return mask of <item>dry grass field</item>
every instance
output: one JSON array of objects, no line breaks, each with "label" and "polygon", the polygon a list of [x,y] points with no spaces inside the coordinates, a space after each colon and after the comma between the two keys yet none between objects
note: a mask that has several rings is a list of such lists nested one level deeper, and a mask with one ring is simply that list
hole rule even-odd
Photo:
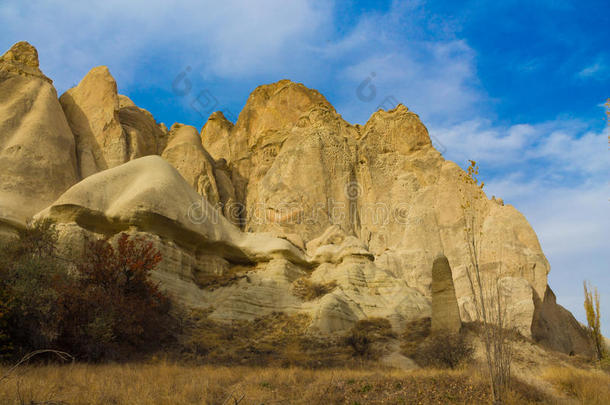
[{"label": "dry grass field", "polygon": [[[79,364],[57,365],[33,365],[20,368],[8,378],[0,382],[0,404],[94,404],[98,405],[119,404],[263,404],[462,404],[490,403],[489,389],[485,379],[476,369],[402,371],[378,369],[337,369],[313,370],[298,368],[268,368],[201,366],[188,366],[159,361],[155,363],[138,363],[95,365]],[[561,368],[550,368],[541,376],[553,389],[544,392],[524,383],[516,382],[507,403],[610,404],[610,375],[600,372]]]}]

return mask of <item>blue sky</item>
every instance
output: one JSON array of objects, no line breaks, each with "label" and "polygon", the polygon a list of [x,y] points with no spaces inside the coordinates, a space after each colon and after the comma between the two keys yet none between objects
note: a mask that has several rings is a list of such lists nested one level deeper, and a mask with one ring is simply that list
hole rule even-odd
[{"label": "blue sky", "polygon": [[[610,95],[610,4],[606,1],[401,1],[320,1],[292,0],[155,2],[107,0],[103,2],[45,1],[29,2],[5,0],[0,5],[0,48],[7,49],[18,40],[27,40],[38,48],[43,71],[54,80],[60,94],[77,83],[93,66],[108,65],[121,91],[168,125],[180,122],[202,127],[213,107],[236,117],[255,86],[287,78],[320,90],[348,121],[361,124],[386,100],[398,100],[420,115],[433,137],[445,147],[444,156],[464,166],[468,158],[479,161],[488,194],[500,196],[523,212],[535,229],[552,267],[549,282],[560,302],[583,321],[581,281],[588,279],[600,288],[605,333],[610,336],[610,206],[608,130],[603,104]],[[181,96],[173,84],[181,72],[191,82],[191,91]]]}]

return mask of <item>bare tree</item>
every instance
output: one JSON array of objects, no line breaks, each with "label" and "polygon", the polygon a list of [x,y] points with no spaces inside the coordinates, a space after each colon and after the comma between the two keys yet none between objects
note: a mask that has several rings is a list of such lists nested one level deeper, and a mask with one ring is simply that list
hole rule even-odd
[{"label": "bare tree", "polygon": [[464,233],[468,249],[470,262],[467,266],[467,274],[476,312],[477,319],[481,322],[486,361],[494,403],[502,403],[510,384],[512,355],[512,348],[507,320],[507,306],[506,298],[501,294],[499,280],[502,273],[502,261],[495,274],[482,275],[480,267],[482,228],[476,205],[480,199],[485,198],[482,190],[484,183],[478,181],[478,168],[475,161],[471,161],[466,173],[462,177],[465,188],[460,189],[463,200],[461,207],[464,215],[465,225]]}]

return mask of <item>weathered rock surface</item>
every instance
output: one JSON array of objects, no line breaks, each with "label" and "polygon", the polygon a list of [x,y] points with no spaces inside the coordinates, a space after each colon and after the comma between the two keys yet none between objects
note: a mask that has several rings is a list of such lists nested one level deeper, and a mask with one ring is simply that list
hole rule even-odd
[{"label": "weathered rock surface", "polygon": [[106,66],[100,66],[92,69],[81,81],[78,85],[64,93],[59,99],[76,141],[77,160],[81,177],[85,178],[100,171],[117,166],[129,160],[129,146],[127,137],[119,121],[119,99],[117,91],[117,85]]},{"label": "weathered rock surface", "polygon": [[232,155],[231,148],[230,135],[235,125],[226,119],[222,112],[213,112],[202,129],[201,132],[202,143],[205,148],[215,160],[224,159],[229,159]]},{"label": "weathered rock surface", "polygon": [[178,124],[173,124],[168,137],[168,143],[161,156],[175,167],[190,185],[213,206],[233,223],[239,223],[239,216],[231,213],[232,206],[235,202],[235,191],[230,178],[229,170],[224,161],[215,162],[208,152],[203,148],[200,136],[195,127]]},{"label": "weathered rock surface", "polygon": [[533,339],[550,349],[555,350],[568,354],[576,354],[593,355],[594,351],[586,328],[577,321],[570,312],[556,303],[556,296],[548,286],[542,299],[537,295],[534,297],[535,309],[534,317],[531,330]]},{"label": "weathered rock surface", "polygon": [[68,188],[78,181],[74,148],[74,139],[57,98],[57,93],[50,80],[39,70],[37,50],[25,41],[16,44],[0,58],[0,232],[8,232],[9,228],[21,226],[36,213],[54,201]]},{"label": "weathered rock surface", "polygon": [[127,138],[129,155],[128,160],[132,160],[141,157],[156,154],[161,154],[166,147],[168,134],[167,130],[157,124],[151,113],[143,109],[136,106],[130,99],[123,95],[119,95],[119,121]]},{"label": "weathered rock surface", "polygon": [[161,156],[179,171],[182,176],[200,195],[204,196],[211,205],[218,206],[220,199],[219,193],[214,174],[214,161],[203,147],[199,133],[194,127],[180,124],[174,124],[171,129],[169,134],[168,143]]},{"label": "weathered rock surface", "polygon": [[[460,322],[477,320],[467,272],[473,266],[467,242],[474,236],[480,252],[479,264],[484,282],[496,280],[503,300],[509,304],[509,325],[559,351],[587,352],[587,340],[571,315],[556,304],[547,284],[549,266],[530,223],[513,207],[496,198],[489,199],[479,187],[463,181],[464,171],[437,152],[420,118],[403,106],[375,112],[364,126],[348,124],[319,92],[286,80],[255,89],[234,126],[220,113],[213,113],[199,134],[192,126],[174,125],[170,131],[117,90],[116,82],[105,67],[95,68],[74,88],[65,93],[58,102],[50,81],[39,71],[35,48],[19,43],[0,59],[0,231],[4,233],[10,223],[22,223],[34,214],[58,221],[63,249],[81,250],[86,237],[112,237],[123,231],[152,239],[164,258],[155,276],[173,296],[189,305],[210,309],[213,319],[252,319],[275,311],[308,313],[312,318],[311,329],[326,333],[348,330],[359,318],[386,317],[398,331],[409,321],[432,316],[433,323],[456,331]],[[301,286],[333,286],[326,291],[303,298],[294,294],[295,283]],[[464,211],[465,200],[472,204]]]},{"label": "weathered rock surface", "polygon": [[75,138],[79,170],[82,178],[106,169],[118,166],[130,160],[149,155],[161,153],[165,147],[167,134],[163,127],[159,126],[149,112],[136,106],[129,98],[118,94],[116,82],[106,66],[100,66],[92,69],[77,86],[64,93],[59,99]]},{"label": "weathered rock surface", "polygon": [[[121,232],[144,236],[154,241],[164,258],[155,276],[175,297],[194,307],[214,307],[211,317],[219,319],[251,319],[276,311],[310,313],[313,319],[312,328],[324,332],[334,332],[349,329],[359,318],[379,316],[388,317],[398,328],[407,321],[430,315],[428,300],[401,280],[375,266],[369,253],[362,249],[330,256],[309,275],[315,265],[305,253],[289,241],[262,233],[243,233],[206,201],[201,198],[176,170],[160,157],[151,156],[138,159],[91,176],[71,188],[47,209],[38,214],[36,218],[50,218],[59,223],[61,245],[74,251],[81,250],[86,237],[111,237]],[[291,293],[291,284],[300,277],[310,277],[313,282],[337,281],[337,287],[332,293],[310,302],[304,302]],[[211,290],[198,287],[206,279],[239,273],[240,278],[229,286]],[[349,237],[333,234],[332,230],[326,234],[334,236],[321,240],[316,250],[338,251],[334,245],[343,243]]]},{"label": "weathered rock surface", "polygon": [[[456,164],[446,161],[432,145],[426,129],[417,116],[401,105],[392,110],[375,112],[363,127],[350,125],[316,92],[290,82],[283,81],[260,88],[252,93],[234,128],[225,127],[227,138],[217,150],[218,157],[224,152],[232,171],[237,197],[245,205],[244,228],[248,231],[300,236],[305,244],[317,238],[331,226],[335,225],[348,235],[358,240],[375,258],[376,265],[407,281],[408,285],[427,297],[431,297],[431,270],[434,257],[443,253],[452,264],[452,272],[462,320],[469,321],[476,318],[465,268],[471,264],[466,241],[467,216],[462,208],[464,200],[474,200],[474,212],[480,228],[481,264],[487,274],[495,278],[510,277],[524,279],[539,295],[544,293],[549,266],[533,231],[523,216],[510,205],[501,205],[487,198],[480,189],[463,181],[463,172]],[[533,314],[533,304],[528,314],[522,304],[520,314],[515,319],[523,331],[529,330]],[[210,146],[220,145],[218,140]]]},{"label": "weathered rock surface", "polygon": [[435,259],[432,266],[431,303],[432,310],[431,325],[432,331],[445,330],[456,334],[461,328],[461,320],[450,266],[446,257],[441,255]]}]

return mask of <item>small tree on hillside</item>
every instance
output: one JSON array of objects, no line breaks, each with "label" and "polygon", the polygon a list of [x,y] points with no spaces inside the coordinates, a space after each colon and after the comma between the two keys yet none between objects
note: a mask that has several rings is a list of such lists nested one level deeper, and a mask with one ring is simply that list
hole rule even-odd
[{"label": "small tree on hillside", "polygon": [[153,349],[169,335],[171,318],[169,314],[169,299],[150,279],[150,273],[161,260],[161,255],[153,246],[151,242],[122,233],[114,244],[107,240],[100,240],[88,243],[82,260],[77,266],[77,279],[75,283],[68,283],[61,291],[61,301],[63,313],[63,334],[61,341],[64,347],[72,348],[74,353],[91,360],[106,358],[123,358],[133,353]]},{"label": "small tree on hillside", "polygon": [[600,305],[599,294],[597,288],[588,287],[586,282],[583,282],[585,300],[584,304],[587,320],[589,333],[593,342],[598,360],[602,360],[605,354],[603,337],[601,332],[600,315]]},{"label": "small tree on hillside", "polygon": [[478,180],[479,169],[475,161],[471,161],[466,173],[462,177],[462,183],[464,187],[460,189],[462,197],[462,208],[465,224],[464,234],[468,248],[470,262],[467,268],[467,274],[478,320],[482,323],[483,336],[486,360],[492,395],[495,403],[502,403],[510,384],[512,355],[512,349],[507,320],[507,304],[500,291],[499,284],[499,277],[502,271],[502,261],[496,275],[488,275],[483,278],[480,267],[480,245],[482,237],[482,226],[476,206],[484,196],[482,190],[484,183]]}]

